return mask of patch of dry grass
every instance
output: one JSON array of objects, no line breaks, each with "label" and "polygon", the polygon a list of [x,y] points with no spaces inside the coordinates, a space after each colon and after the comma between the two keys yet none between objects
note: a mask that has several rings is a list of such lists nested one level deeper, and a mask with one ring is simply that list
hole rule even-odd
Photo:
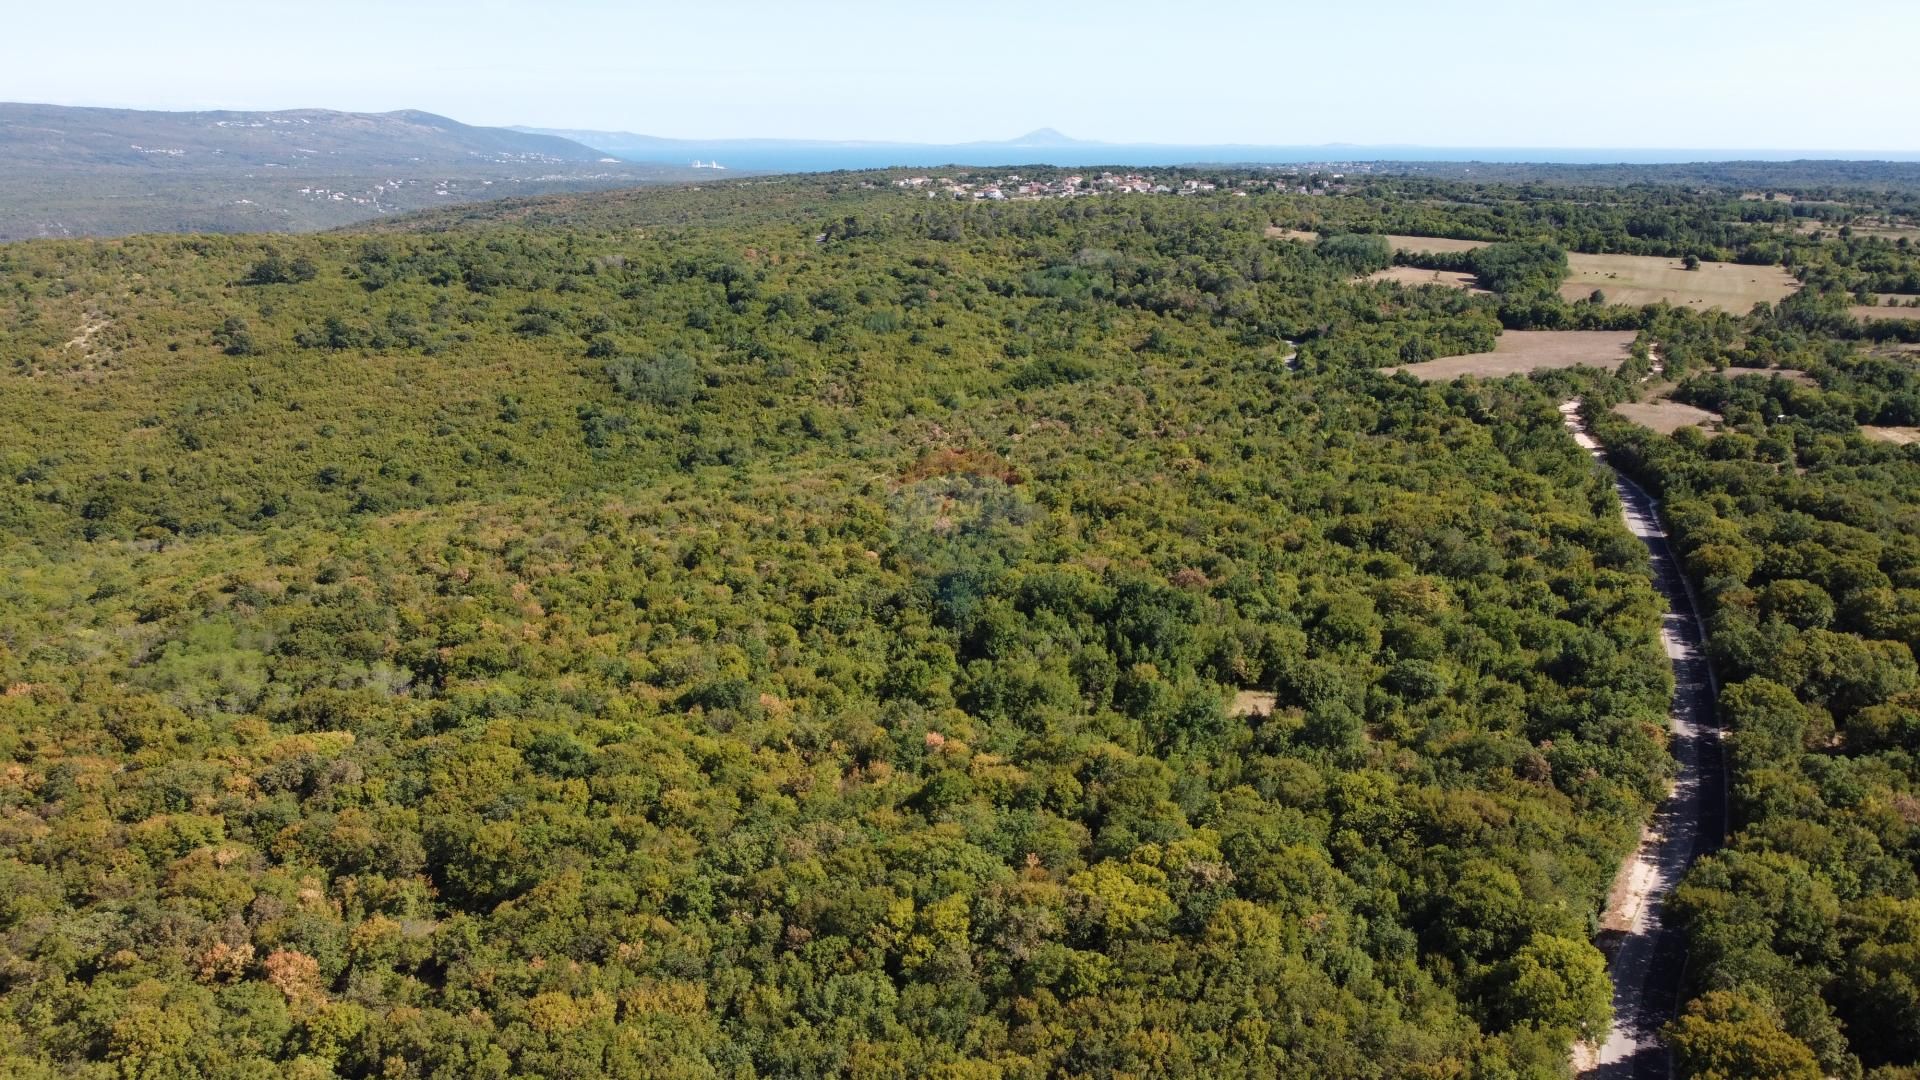
[{"label": "patch of dry grass", "polygon": [[[1596,288],[1604,292],[1609,303],[1638,306],[1664,300],[1677,306],[1720,309],[1743,314],[1759,301],[1777,302],[1799,286],[1785,269],[1703,261],[1697,270],[1687,271],[1679,260],[1648,256],[1568,253],[1570,275],[1559,291],[1567,301],[1585,300]],[[1488,242],[1391,234],[1384,237],[1398,250],[1411,253],[1464,252],[1486,246]]]},{"label": "patch of dry grass", "polygon": [[1488,245],[1488,241],[1469,240],[1389,234],[1384,237],[1396,250],[1411,252],[1455,252],[1470,251]]},{"label": "patch of dry grass", "polygon": [[1283,239],[1311,244],[1319,242],[1319,234],[1311,231],[1284,228],[1277,226],[1267,226],[1264,234],[1267,238],[1278,239]]},{"label": "patch of dry grass", "polygon": [[[1852,235],[1885,239],[1891,242],[1901,239],[1920,240],[1920,226],[1879,223],[1854,223],[1846,226]],[[1802,235],[1822,233],[1830,237],[1838,237],[1841,226],[1817,219],[1805,219],[1794,224],[1794,231]]]},{"label": "patch of dry grass", "polygon": [[1859,319],[1882,319],[1905,320],[1920,319],[1920,307],[1908,305],[1920,297],[1900,294],[1876,294],[1876,305],[1857,305],[1849,307],[1849,313]]},{"label": "patch of dry grass", "polygon": [[1454,356],[1416,364],[1400,365],[1382,369],[1386,374],[1405,371],[1424,381],[1447,381],[1463,375],[1498,377],[1544,369],[1586,366],[1612,369],[1629,359],[1636,333],[1629,331],[1514,331],[1503,332],[1492,352]]},{"label": "patch of dry grass", "polygon": [[1744,376],[1757,376],[1763,378],[1778,377],[1786,381],[1804,386],[1817,387],[1818,383],[1808,372],[1799,369],[1783,368],[1758,368],[1728,367],[1723,373],[1725,377],[1732,379]]},{"label": "patch of dry grass", "polygon": [[1272,715],[1277,705],[1277,695],[1272,692],[1243,690],[1236,692],[1228,706],[1228,714],[1237,717],[1267,717]]},{"label": "patch of dry grass", "polygon": [[1488,290],[1479,288],[1475,275],[1461,272],[1427,270],[1414,267],[1396,266],[1375,272],[1364,279],[1369,282],[1391,281],[1407,286],[1435,285],[1445,287],[1462,289],[1477,294],[1487,294]]},{"label": "patch of dry grass", "polygon": [[1901,445],[1908,445],[1920,440],[1920,428],[1912,427],[1898,427],[1866,426],[1859,428],[1863,436],[1871,440]]},{"label": "patch of dry grass", "polygon": [[1712,433],[1709,425],[1721,421],[1720,415],[1707,410],[1677,402],[1664,400],[1648,402],[1625,402],[1615,405],[1612,411],[1625,419],[1663,434],[1671,434],[1685,427],[1695,427]]},{"label": "patch of dry grass", "polygon": [[1665,300],[1673,305],[1700,309],[1715,308],[1743,314],[1759,301],[1777,302],[1799,287],[1790,274],[1780,267],[1701,262],[1697,270],[1687,271],[1678,259],[1648,256],[1569,253],[1570,276],[1560,289],[1561,297],[1574,301],[1586,299],[1596,288],[1602,291],[1609,303],[1638,306]]}]

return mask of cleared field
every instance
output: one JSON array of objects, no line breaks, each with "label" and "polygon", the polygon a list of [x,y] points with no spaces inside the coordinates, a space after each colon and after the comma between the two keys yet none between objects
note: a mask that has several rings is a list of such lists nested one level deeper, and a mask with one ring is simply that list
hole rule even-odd
[{"label": "cleared field", "polygon": [[1876,305],[1857,305],[1849,307],[1849,313],[1856,318],[1906,320],[1920,319],[1920,307],[1906,306],[1917,297],[1898,294],[1876,294]]},{"label": "cleared field", "polygon": [[1728,380],[1746,376],[1757,376],[1763,378],[1778,377],[1788,382],[1811,387],[1817,387],[1819,383],[1808,372],[1799,369],[1785,368],[1758,368],[1728,367],[1722,373]]},{"label": "cleared field", "polygon": [[1265,229],[1266,238],[1283,239],[1307,243],[1316,243],[1319,239],[1319,234],[1311,231],[1284,228],[1277,226],[1270,226]]},{"label": "cleared field", "polygon": [[1424,381],[1447,381],[1463,375],[1498,377],[1546,369],[1584,366],[1614,368],[1629,358],[1636,333],[1629,331],[1514,331],[1503,332],[1492,352],[1454,356],[1416,364],[1401,365],[1380,369],[1387,374],[1405,371]]},{"label": "cleared field", "polygon": [[1758,301],[1777,302],[1799,286],[1783,268],[1700,262],[1698,270],[1687,271],[1679,260],[1648,256],[1569,253],[1570,275],[1559,292],[1567,300],[1583,300],[1598,288],[1612,304],[1643,305],[1665,300],[1673,305],[1745,313]]},{"label": "cleared field", "polygon": [[1920,440],[1920,428],[1910,427],[1895,427],[1863,426],[1859,430],[1867,439],[1901,445],[1908,445]]},{"label": "cleared field", "polygon": [[[1664,300],[1677,306],[1715,308],[1743,314],[1757,301],[1776,302],[1799,286],[1784,269],[1702,261],[1697,270],[1687,271],[1679,260],[1645,256],[1568,253],[1570,275],[1559,294],[1569,301],[1585,300],[1596,288],[1602,291],[1611,304],[1643,305]],[[1400,252],[1465,252],[1488,246],[1486,241],[1387,234],[1386,239]]]},{"label": "cleared field", "polygon": [[1722,420],[1718,414],[1686,404],[1670,401],[1616,404],[1612,411],[1623,418],[1663,434],[1670,434],[1683,428],[1696,427],[1708,431],[1708,425]]},{"label": "cleared field", "polygon": [[1911,320],[1920,319],[1920,308],[1898,307],[1853,306],[1848,309],[1850,314],[1857,318],[1865,320]]},{"label": "cleared field", "polygon": [[1469,240],[1389,234],[1384,237],[1397,250],[1411,252],[1453,252],[1470,251],[1488,245],[1488,241]]},{"label": "cleared field", "polygon": [[1478,294],[1485,294],[1489,291],[1477,287],[1477,278],[1472,274],[1460,272],[1427,270],[1414,267],[1397,266],[1375,272],[1363,279],[1370,282],[1380,282],[1389,281],[1408,286],[1433,285],[1461,289]]},{"label": "cleared field", "polygon": [[[1847,225],[1852,235],[1883,238],[1891,242],[1904,238],[1910,240],[1920,239],[1920,226],[1864,223]],[[1803,235],[1819,232],[1831,236],[1837,236],[1842,226],[1815,219],[1809,219],[1795,223],[1795,231]]]}]

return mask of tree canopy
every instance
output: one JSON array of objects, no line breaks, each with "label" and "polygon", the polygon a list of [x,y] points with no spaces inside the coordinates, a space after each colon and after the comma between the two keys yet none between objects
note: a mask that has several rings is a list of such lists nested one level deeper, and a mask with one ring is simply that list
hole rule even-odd
[{"label": "tree canopy", "polygon": [[[961,204],[898,192],[881,175],[769,180],[458,208],[351,233],[280,239],[161,236],[0,246],[0,1072],[24,1076],[1075,1076],[1562,1076],[1570,1042],[1605,1030],[1610,998],[1592,919],[1673,769],[1663,740],[1672,675],[1656,638],[1662,608],[1602,471],[1567,436],[1555,405],[1570,393],[1625,397],[1646,367],[1424,384],[1379,367],[1490,348],[1502,328],[1599,320],[1644,331],[1691,400],[1715,400],[1733,429],[1711,442],[1608,425],[1622,462],[1665,492],[1677,540],[1709,599],[1732,727],[1742,838],[1695,872],[1677,903],[1695,940],[1700,998],[1674,1026],[1676,1053],[1697,1076],[1911,1067],[1913,637],[1913,452],[1863,442],[1855,425],[1909,408],[1913,376],[1864,326],[1829,319],[1862,249],[1737,218],[1737,198],[1433,184],[1300,196],[1249,172],[1209,194]],[[1565,249],[1784,251],[1807,261],[1810,298],[1741,316],[1560,301]],[[1483,238],[1495,295],[1360,282],[1394,229]],[[1740,375],[1758,357],[1803,363],[1818,387]],[[1289,221],[1329,236],[1312,246],[1265,235]]]}]

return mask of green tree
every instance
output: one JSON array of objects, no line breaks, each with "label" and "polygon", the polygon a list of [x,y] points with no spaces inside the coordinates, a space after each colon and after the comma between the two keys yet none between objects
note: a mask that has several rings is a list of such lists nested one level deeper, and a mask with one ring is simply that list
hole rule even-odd
[{"label": "green tree", "polygon": [[1666,1037],[1674,1055],[1677,1074],[1689,1080],[1819,1080],[1822,1074],[1812,1049],[1785,1032],[1773,1012],[1753,998],[1735,991],[1713,991],[1690,1003],[1681,1017],[1666,1027]]}]

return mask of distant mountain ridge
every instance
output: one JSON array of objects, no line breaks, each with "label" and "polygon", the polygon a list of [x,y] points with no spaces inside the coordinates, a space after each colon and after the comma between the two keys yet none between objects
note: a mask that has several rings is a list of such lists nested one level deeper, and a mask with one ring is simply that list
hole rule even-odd
[{"label": "distant mountain ridge", "polygon": [[373,114],[327,110],[165,112],[0,102],[0,161],[41,166],[130,166],[184,168],[241,164],[264,166],[318,160],[350,168],[430,162],[514,162],[593,163],[608,156],[603,152],[563,137],[465,124],[416,109]]},{"label": "distant mountain ridge", "polygon": [[165,112],[0,102],[0,241],[46,236],[115,235],[138,232],[297,232],[334,227],[418,209],[513,195],[576,191],[687,179],[703,175],[681,165],[634,164],[564,137],[470,125],[420,110],[367,113],[324,110]]}]

